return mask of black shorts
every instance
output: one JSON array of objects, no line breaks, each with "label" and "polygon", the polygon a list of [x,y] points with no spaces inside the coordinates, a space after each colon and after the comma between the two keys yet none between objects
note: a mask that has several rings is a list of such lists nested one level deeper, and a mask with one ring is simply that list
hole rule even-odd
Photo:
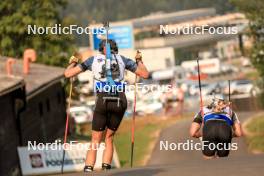
[{"label": "black shorts", "polygon": [[118,128],[122,119],[127,108],[127,100],[124,92],[120,93],[118,93],[118,94],[110,97],[115,97],[119,98],[119,104],[117,100],[105,99],[103,98],[105,97],[109,97],[110,95],[106,93],[97,93],[97,97],[96,104],[93,116],[92,126],[92,130],[97,131],[102,131],[106,129],[106,127],[114,131],[116,131]]},{"label": "black shorts", "polygon": [[[220,157],[225,157],[229,155],[229,151],[231,146],[232,134],[232,127],[225,122],[226,121],[216,120],[209,120],[204,124],[203,131],[203,141],[205,145],[204,144],[203,154],[207,156],[213,156],[216,154]],[[219,147],[218,149],[213,147],[212,148],[213,144],[210,148],[209,145],[211,143],[213,143],[216,147],[217,143]]]}]

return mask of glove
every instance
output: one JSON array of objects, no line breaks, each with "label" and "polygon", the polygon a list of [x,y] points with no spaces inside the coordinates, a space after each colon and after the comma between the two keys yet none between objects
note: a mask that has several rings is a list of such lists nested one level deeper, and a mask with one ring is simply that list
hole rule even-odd
[{"label": "glove", "polygon": [[69,64],[74,64],[72,63],[77,64],[78,64],[79,58],[75,57],[76,56],[71,56],[69,60]]},{"label": "glove", "polygon": [[142,60],[142,55],[140,51],[138,49],[135,57],[137,65],[139,62],[143,63]]}]

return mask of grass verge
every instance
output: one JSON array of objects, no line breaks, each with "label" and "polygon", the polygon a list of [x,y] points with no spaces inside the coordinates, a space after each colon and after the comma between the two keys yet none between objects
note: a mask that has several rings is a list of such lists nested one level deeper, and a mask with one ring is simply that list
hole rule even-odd
[{"label": "grass verge", "polygon": [[[165,128],[175,123],[181,118],[177,117],[172,117],[165,119],[160,118],[162,117],[152,116],[142,117],[136,118],[135,140],[134,149],[134,166],[141,166],[145,164],[149,158],[157,140],[159,136],[160,131]],[[125,119],[122,123],[115,137],[115,145],[119,156],[120,162],[122,167],[126,167],[130,166],[131,138],[131,119]],[[188,114],[182,117],[183,118],[190,117]]]},{"label": "grass verge", "polygon": [[[134,152],[134,166],[141,166],[145,164],[148,160],[155,145],[157,139],[158,139],[160,131],[165,128],[175,123],[180,119],[190,117],[190,114],[186,114],[181,117],[175,116],[177,117],[170,117],[166,119],[159,116],[154,116],[136,117],[135,137]],[[121,124],[117,132],[115,137],[114,142],[118,155],[120,162],[122,167],[130,167],[131,137],[131,119],[124,119]],[[77,134],[70,135],[70,140],[83,141],[90,141],[91,137],[91,124],[87,124],[77,125]]]},{"label": "grass verge", "polygon": [[263,153],[264,151],[264,114],[262,114],[255,117],[248,123],[247,123],[245,127],[246,135],[247,142],[250,150],[251,151],[254,153]]}]

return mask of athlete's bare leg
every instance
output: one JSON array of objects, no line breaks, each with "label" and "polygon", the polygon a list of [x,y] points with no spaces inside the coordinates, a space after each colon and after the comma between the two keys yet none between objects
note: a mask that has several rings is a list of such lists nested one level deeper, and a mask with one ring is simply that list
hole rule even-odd
[{"label": "athlete's bare leg", "polygon": [[94,166],[96,160],[97,148],[99,148],[100,143],[102,139],[103,133],[103,131],[92,131],[92,138],[90,151],[89,149],[87,153],[85,165],[88,166]]},{"label": "athlete's bare leg", "polygon": [[201,125],[199,123],[193,122],[192,122],[189,132],[191,137],[193,137],[197,138],[202,137],[202,132],[200,131]]},{"label": "athlete's bare leg", "polygon": [[106,147],[104,151],[103,158],[103,163],[110,164],[111,164],[113,155],[113,149],[114,151],[113,144],[113,140],[115,132],[115,131],[112,130],[107,128],[105,136],[105,143]]}]

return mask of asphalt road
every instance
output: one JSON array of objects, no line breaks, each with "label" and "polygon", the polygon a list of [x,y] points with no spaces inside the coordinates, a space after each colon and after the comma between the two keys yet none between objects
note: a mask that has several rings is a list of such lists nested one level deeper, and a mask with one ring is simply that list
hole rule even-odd
[{"label": "asphalt road", "polygon": [[[183,176],[191,175],[200,176],[212,176],[210,175],[218,176],[222,176],[226,175],[231,176],[260,176],[264,175],[264,155],[254,155],[248,152],[244,138],[234,139],[233,142],[238,142],[238,150],[234,151],[231,151],[229,158],[222,158],[211,160],[203,160],[201,151],[165,150],[160,150],[160,141],[168,141],[168,143],[175,143],[184,142],[189,139],[190,140],[194,140],[195,143],[200,141],[197,139],[192,139],[188,137],[188,131],[191,119],[186,119],[162,131],[160,137],[149,161],[148,166],[144,167],[140,167],[131,169],[125,169],[113,170],[109,172],[100,172],[86,175],[97,175],[120,176],[176,176],[174,175]],[[246,119],[250,117],[251,113],[239,113],[240,119],[242,122]],[[76,175],[84,175],[83,173],[81,174],[73,174]]]},{"label": "asphalt road", "polygon": [[[197,162],[202,162],[203,160],[201,151],[191,150],[193,151],[173,150],[160,150],[160,146],[158,145],[157,144],[152,154],[152,156],[148,164],[149,165],[171,164],[177,163],[188,162],[193,160],[197,160]],[[192,140],[196,143],[200,142],[199,139],[196,139],[189,137],[189,127],[192,119],[185,119],[180,122],[162,131],[159,141],[168,141],[168,143],[180,143],[185,142],[188,140]],[[243,137],[241,138],[234,138],[232,142],[236,142],[238,145],[238,150],[232,151],[231,151],[229,159],[235,157],[240,156],[249,156],[250,154],[247,150],[245,139]],[[239,113],[239,118],[242,122],[247,119],[250,115],[250,113]]]}]

